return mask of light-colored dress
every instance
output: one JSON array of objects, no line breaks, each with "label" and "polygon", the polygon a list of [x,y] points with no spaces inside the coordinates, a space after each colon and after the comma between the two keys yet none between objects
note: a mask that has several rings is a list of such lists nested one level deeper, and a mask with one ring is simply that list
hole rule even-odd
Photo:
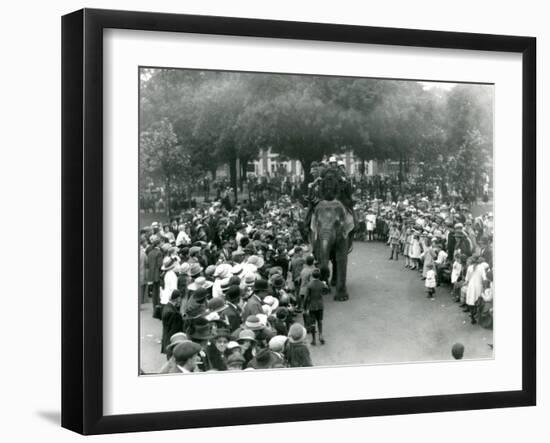
[{"label": "light-colored dress", "polygon": [[174,290],[178,289],[177,284],[178,279],[176,274],[172,269],[166,272],[164,279],[164,288],[161,289],[160,297],[160,301],[163,305],[168,303]]},{"label": "light-colored dress", "polygon": [[427,288],[435,288],[436,286],[436,274],[434,270],[433,269],[426,271],[426,275],[425,286]]},{"label": "light-colored dress", "polygon": [[486,278],[484,266],[479,264],[474,267],[469,280],[466,295],[466,305],[473,306],[481,295],[483,291],[483,283]]},{"label": "light-colored dress", "polygon": [[422,275],[425,279],[427,277],[428,269],[428,265],[434,265],[434,252],[432,248],[433,247],[427,247],[423,253],[422,254],[422,255],[424,259]]},{"label": "light-colored dress", "polygon": [[418,239],[413,238],[409,252],[409,256],[414,259],[419,259],[421,256],[422,252],[420,243]]},{"label": "light-colored dress", "polygon": [[451,283],[454,284],[457,282],[460,275],[462,271],[462,265],[459,261],[455,260],[453,264],[451,275]]}]

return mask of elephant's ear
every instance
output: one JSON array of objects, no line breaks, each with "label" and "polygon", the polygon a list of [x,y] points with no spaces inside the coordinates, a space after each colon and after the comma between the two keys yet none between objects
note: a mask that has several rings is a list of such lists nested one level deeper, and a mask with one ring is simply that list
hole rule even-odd
[{"label": "elephant's ear", "polygon": [[316,241],[317,239],[318,234],[317,229],[317,210],[314,210],[311,219],[310,223],[310,227],[311,239],[312,243]]},{"label": "elephant's ear", "polygon": [[345,238],[347,238],[349,234],[353,229],[355,225],[354,224],[354,218],[352,214],[348,211],[344,209],[344,226]]}]

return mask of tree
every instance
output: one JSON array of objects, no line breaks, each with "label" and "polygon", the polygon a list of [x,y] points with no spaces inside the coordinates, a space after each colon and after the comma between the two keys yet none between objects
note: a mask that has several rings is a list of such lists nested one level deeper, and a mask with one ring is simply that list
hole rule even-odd
[{"label": "tree", "polygon": [[188,184],[192,182],[195,174],[193,173],[194,169],[192,165],[189,153],[181,144],[178,144],[178,140],[171,124],[167,119],[163,119],[158,122],[151,125],[147,131],[143,131],[140,135],[140,182],[144,184],[149,177],[164,182],[166,205],[169,215],[172,207],[171,197],[174,187],[182,183]]}]

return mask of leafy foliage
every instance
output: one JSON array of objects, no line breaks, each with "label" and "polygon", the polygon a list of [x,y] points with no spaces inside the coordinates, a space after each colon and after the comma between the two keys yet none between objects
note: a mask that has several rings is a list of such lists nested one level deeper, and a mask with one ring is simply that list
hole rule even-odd
[{"label": "leafy foliage", "polygon": [[260,150],[269,148],[283,157],[300,160],[305,170],[307,182],[310,163],[326,155],[351,150],[362,160],[391,159],[407,165],[410,160],[423,161],[425,173],[437,181],[457,180],[472,181],[488,163],[492,150],[492,110],[493,88],[480,85],[458,85],[450,90],[434,88],[426,89],[419,82],[376,79],[164,69],[142,69],[140,106],[143,173],[148,180],[158,181],[169,176],[171,181],[184,182],[208,171],[214,173],[218,165],[229,164],[235,186],[235,163],[238,158],[243,164],[257,157]]}]

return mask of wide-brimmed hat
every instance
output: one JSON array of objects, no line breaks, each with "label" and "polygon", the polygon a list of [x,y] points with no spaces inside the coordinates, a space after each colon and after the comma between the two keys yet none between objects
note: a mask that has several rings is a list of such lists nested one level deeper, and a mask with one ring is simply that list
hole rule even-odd
[{"label": "wide-brimmed hat", "polygon": [[187,262],[182,262],[177,269],[177,272],[181,274],[187,274],[190,268],[190,264]]},{"label": "wide-brimmed hat", "polygon": [[213,286],[213,283],[205,278],[205,277],[200,276],[202,277],[197,277],[189,286],[188,284],[188,289],[191,291],[196,291],[199,289],[208,289]]},{"label": "wide-brimmed hat", "polygon": [[178,263],[176,259],[172,257],[165,257],[163,260],[162,266],[161,269],[163,271],[167,271],[172,269],[175,268]]},{"label": "wide-brimmed hat", "polygon": [[235,264],[231,269],[231,273],[235,276],[240,276],[243,274],[244,270],[243,266],[240,264]]},{"label": "wide-brimmed hat", "polygon": [[257,315],[252,315],[248,316],[245,322],[245,327],[250,330],[253,331],[259,330],[264,328],[264,326]]},{"label": "wide-brimmed hat", "polygon": [[195,340],[207,340],[212,338],[213,336],[211,330],[211,326],[210,324],[207,324],[203,325],[195,325],[193,333],[189,337]]},{"label": "wide-brimmed hat", "polygon": [[208,295],[208,291],[204,288],[199,288],[195,290],[192,295],[192,298],[198,302],[202,302],[205,301]]},{"label": "wide-brimmed hat", "polygon": [[208,306],[209,311],[214,312],[219,312],[227,308],[227,306],[223,298],[221,297],[214,297],[209,301],[207,306]]},{"label": "wide-brimmed hat", "polygon": [[171,350],[180,343],[187,341],[190,341],[185,333],[181,332],[177,332],[170,337],[170,342],[166,347],[167,351]]},{"label": "wide-brimmed hat", "polygon": [[307,333],[306,329],[302,325],[298,323],[295,323],[291,325],[291,326],[288,333],[288,336],[290,343],[300,343],[304,341],[307,335]]},{"label": "wide-brimmed hat", "polygon": [[180,343],[174,348],[173,353],[174,359],[178,362],[184,362],[196,354],[200,352],[201,346],[198,344],[191,341],[187,341]]},{"label": "wide-brimmed hat", "polygon": [[188,305],[186,308],[185,313],[183,317],[186,320],[193,320],[201,317],[207,314],[209,312],[208,311],[204,305],[205,304],[197,304],[190,306]]},{"label": "wide-brimmed hat", "polygon": [[214,278],[224,279],[229,277],[233,274],[231,273],[232,269],[232,265],[228,263],[222,263],[217,266],[213,275]]},{"label": "wide-brimmed hat", "polygon": [[199,275],[203,270],[203,267],[198,263],[195,263],[191,264],[188,274],[192,277]]},{"label": "wide-brimmed hat", "polygon": [[256,275],[251,273],[247,273],[249,274],[245,274],[242,281],[243,281],[244,285],[248,287],[253,287],[255,283],[256,279]]},{"label": "wide-brimmed hat", "polygon": [[248,329],[242,329],[239,333],[237,340],[237,341],[241,341],[248,340],[253,342],[257,342],[256,341],[255,335],[253,331]]},{"label": "wide-brimmed hat", "polygon": [[284,349],[285,345],[288,340],[288,337],[283,335],[278,335],[270,339],[269,343],[269,347],[272,351],[277,352],[282,352]]},{"label": "wide-brimmed hat", "polygon": [[262,257],[255,255],[250,255],[252,256],[248,257],[247,263],[255,266],[259,269],[263,267],[265,263],[264,259]]}]

